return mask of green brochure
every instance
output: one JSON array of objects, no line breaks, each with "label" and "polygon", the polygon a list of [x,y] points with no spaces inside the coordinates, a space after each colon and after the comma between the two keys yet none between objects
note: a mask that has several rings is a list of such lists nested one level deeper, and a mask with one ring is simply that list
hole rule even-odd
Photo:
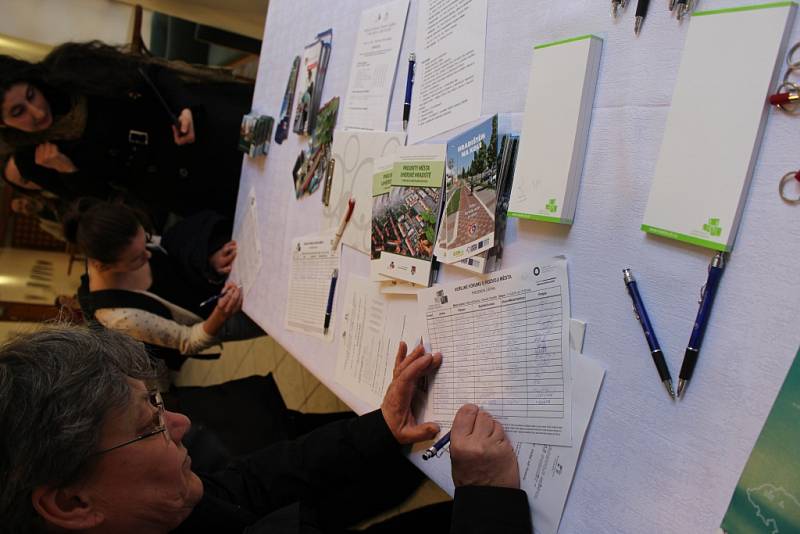
[{"label": "green brochure", "polygon": [[722,530],[731,534],[768,533],[774,534],[800,532],[800,350],[790,368],[736,487],[721,525]]}]

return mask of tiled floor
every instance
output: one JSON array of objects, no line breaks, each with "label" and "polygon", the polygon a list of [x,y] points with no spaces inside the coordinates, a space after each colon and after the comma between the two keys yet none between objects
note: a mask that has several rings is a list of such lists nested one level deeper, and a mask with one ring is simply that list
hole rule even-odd
[{"label": "tiled floor", "polygon": [[217,360],[201,360],[189,359],[174,379],[177,386],[199,386],[212,385],[256,374],[264,375],[272,372],[288,408],[302,411],[317,412],[332,412],[350,409],[332,393],[269,336],[252,340],[225,343],[221,358]]},{"label": "tiled floor", "polygon": [[[263,375],[273,373],[282,396],[288,408],[311,413],[323,413],[349,410],[348,406],[340,400],[299,363],[296,359],[270,337],[263,337],[254,340],[224,343],[221,359],[215,360],[201,360],[189,359],[174,378],[175,384],[179,386],[199,386],[212,385],[256,374]],[[408,501],[385,515],[381,519],[422,506],[448,500],[449,496],[431,481],[427,481]]]}]

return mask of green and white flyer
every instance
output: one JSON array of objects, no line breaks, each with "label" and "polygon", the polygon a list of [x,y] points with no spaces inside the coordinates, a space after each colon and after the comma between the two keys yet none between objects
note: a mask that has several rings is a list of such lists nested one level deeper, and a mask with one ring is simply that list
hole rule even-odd
[{"label": "green and white flyer", "polygon": [[721,525],[721,530],[730,534],[768,533],[772,534],[800,532],[800,350],[787,375],[735,489],[728,508]]}]

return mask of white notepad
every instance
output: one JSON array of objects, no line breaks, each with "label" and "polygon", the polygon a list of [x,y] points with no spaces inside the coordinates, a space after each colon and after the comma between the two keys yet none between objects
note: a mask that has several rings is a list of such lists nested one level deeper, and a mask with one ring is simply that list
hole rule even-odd
[{"label": "white notepad", "polygon": [[753,170],[767,115],[767,97],[779,74],[779,61],[784,55],[787,40],[796,9],[795,2],[774,2],[766,4],[699,12],[692,16],[659,157],[641,229],[646,232],[720,251],[728,251],[732,248]]},{"label": "white notepad", "polygon": [[571,224],[574,216],[585,153],[602,48],[602,40],[596,36],[586,35],[545,44],[534,47],[525,111],[513,186],[507,216],[543,221]]}]

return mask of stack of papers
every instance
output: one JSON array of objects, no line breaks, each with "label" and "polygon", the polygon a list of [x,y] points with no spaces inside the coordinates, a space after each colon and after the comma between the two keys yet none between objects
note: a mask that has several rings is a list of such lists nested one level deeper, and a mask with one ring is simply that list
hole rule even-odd
[{"label": "stack of papers", "polygon": [[[399,340],[414,348],[421,336],[430,350],[443,352],[443,363],[423,394],[421,420],[440,422],[443,433],[450,429],[455,412],[465,403],[476,403],[502,422],[518,456],[521,484],[528,496],[536,533],[556,534],[605,372],[597,363],[579,354],[584,324],[569,319],[569,293],[565,259],[557,258],[517,269],[498,272],[487,278],[466,280],[417,292],[417,298],[383,296],[378,283],[350,275],[342,308],[335,380],[373,408],[379,407],[392,377],[392,371]],[[454,492],[449,455],[425,462],[426,473],[450,495]],[[421,454],[427,444],[412,452],[411,461],[422,466]]]},{"label": "stack of papers", "polygon": [[[374,268],[377,274],[422,286],[430,286],[434,272],[433,255],[441,210],[445,161],[445,144],[404,146],[396,152],[392,164],[390,182],[387,162],[380,163],[378,178],[378,194],[373,197],[372,226],[372,252],[374,258],[379,252],[379,261]],[[389,192],[384,191],[389,183]]]},{"label": "stack of papers", "polygon": [[[641,229],[649,233],[720,251],[730,251],[733,245],[767,117],[767,98],[779,75],[779,61],[783,56],[797,5],[789,1],[753,6],[696,13],[692,16],[661,148]],[[720,79],[725,79],[725,90],[719,91]],[[713,98],[698,97],[713,94]]]},{"label": "stack of papers", "polygon": [[[424,317],[432,350],[444,353],[443,363],[430,385],[422,419],[440,422],[443,434],[450,428],[456,412],[465,403],[476,403],[502,423],[517,451],[522,489],[528,494],[535,532],[553,534],[557,531],[604,374],[600,366],[570,349],[569,291],[565,259],[555,258],[522,268],[495,272],[488,278],[469,280],[421,291],[418,295],[419,316]],[[449,455],[425,463],[427,470],[434,469],[432,478],[449,493],[454,493]],[[413,455],[411,460],[421,465],[420,455]]]},{"label": "stack of papers", "polygon": [[513,441],[566,446],[572,445],[571,414],[572,389],[569,338],[570,305],[566,260],[557,259],[517,269],[498,271],[483,279],[468,280],[424,290],[418,294],[419,313],[426,319],[427,334],[432,350],[447,356],[431,384],[426,419],[437,421],[444,429],[450,425],[458,409],[465,403],[478,404],[493,414],[502,424]]},{"label": "stack of papers", "polygon": [[513,187],[507,216],[551,222],[571,224],[574,218],[580,179],[582,172],[603,41],[593,35],[587,35],[570,39],[544,44],[534,47],[523,125]]},{"label": "stack of papers", "polygon": [[496,268],[495,261],[498,251],[502,251],[508,197],[513,177],[513,166],[509,164],[515,156],[517,144],[508,133],[508,118],[495,115],[450,140],[447,145],[447,160],[444,209],[435,250],[435,254],[438,261],[478,273],[484,273]]}]

